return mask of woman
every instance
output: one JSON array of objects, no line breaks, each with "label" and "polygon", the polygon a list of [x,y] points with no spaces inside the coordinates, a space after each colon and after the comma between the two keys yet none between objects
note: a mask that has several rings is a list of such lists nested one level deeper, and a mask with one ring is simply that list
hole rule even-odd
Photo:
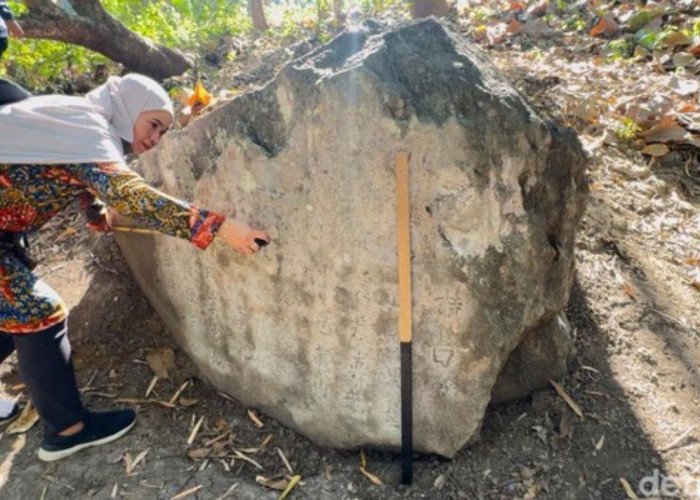
[{"label": "woman", "polygon": [[22,37],[24,33],[19,23],[15,20],[12,12],[7,3],[7,0],[0,0],[0,60],[4,52],[7,48],[9,35],[16,37]]},{"label": "woman", "polygon": [[[266,232],[255,230],[242,221],[227,219],[221,215],[173,198],[150,187],[123,162],[124,145],[137,155],[154,147],[173,122],[172,104],[166,92],[155,82],[144,76],[132,74],[121,78],[114,77],[84,97],[52,96],[32,97],[0,107],[0,363],[16,349],[20,374],[44,425],[44,438],[37,456],[44,461],[58,460],[84,448],[109,442],[125,434],[134,424],[135,412],[130,409],[98,413],[88,411],[82,406],[71,361],[67,329],[67,308],[58,295],[31,271],[32,263],[27,255],[22,234],[40,227],[75,199],[93,216],[92,225],[104,229],[110,226],[105,218],[95,221],[92,208],[97,197],[122,215],[167,234],[187,239],[200,248],[206,248],[216,236],[241,253],[253,254],[271,240]],[[9,422],[19,411],[15,404],[0,404],[0,417]]]}]

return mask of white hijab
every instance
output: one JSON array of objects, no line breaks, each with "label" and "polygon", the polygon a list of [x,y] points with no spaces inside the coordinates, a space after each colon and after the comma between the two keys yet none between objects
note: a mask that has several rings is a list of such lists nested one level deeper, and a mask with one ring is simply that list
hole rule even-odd
[{"label": "white hijab", "polygon": [[130,74],[124,77],[110,77],[107,82],[82,97],[74,97],[54,95],[31,97],[16,103],[0,106],[0,163],[19,164],[60,164],[120,161],[123,157],[122,140],[132,143],[134,122],[142,111],[163,110],[173,115],[172,103],[166,91],[155,81],[142,75]]}]

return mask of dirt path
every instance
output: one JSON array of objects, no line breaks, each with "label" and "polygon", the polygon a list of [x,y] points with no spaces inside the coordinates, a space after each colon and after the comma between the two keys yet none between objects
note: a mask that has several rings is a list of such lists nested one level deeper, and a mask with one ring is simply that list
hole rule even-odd
[{"label": "dirt path", "polygon": [[[256,483],[256,476],[301,475],[304,481],[293,490],[291,498],[579,498],[628,499],[624,481],[637,495],[700,498],[700,292],[692,280],[700,258],[700,166],[677,157],[649,167],[648,160],[583,136],[591,151],[591,198],[577,246],[577,276],[568,311],[576,331],[577,363],[562,387],[583,412],[583,419],[552,389],[540,391],[532,399],[489,409],[480,440],[462,451],[454,461],[422,456],[416,463],[414,486],[398,486],[399,464],[395,455],[367,451],[367,469],[385,484],[377,485],[360,472],[360,453],[326,450],[259,414],[260,428],[244,408],[223,396],[205,382],[176,346],[135,286],[109,235],[95,241],[82,231],[80,221],[71,213],[48,230],[36,245],[44,259],[39,271],[72,305],[70,323],[80,384],[88,406],[95,409],[114,408],[123,400],[143,400],[153,377],[145,356],[157,348],[173,349],[177,368],[171,380],[158,381],[150,397],[167,402],[187,382],[172,408],[151,402],[139,404],[139,424],[124,439],[55,464],[43,464],[34,456],[41,437],[38,426],[21,435],[3,435],[0,441],[0,481],[2,498],[166,498],[204,498],[277,498],[279,492]],[[546,75],[529,68],[529,80],[518,82],[531,98],[555,101],[560,88],[552,88]],[[528,67],[516,54],[499,54],[497,62],[518,81],[518,70]],[[11,364],[0,380],[7,393],[19,382]],[[559,79],[567,81],[566,66],[559,66]]]}]

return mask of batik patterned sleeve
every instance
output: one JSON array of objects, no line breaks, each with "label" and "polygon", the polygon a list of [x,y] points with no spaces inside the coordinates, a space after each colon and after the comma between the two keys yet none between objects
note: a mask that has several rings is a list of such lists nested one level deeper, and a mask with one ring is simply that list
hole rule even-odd
[{"label": "batik patterned sleeve", "polygon": [[190,203],[176,199],[150,186],[138,175],[122,163],[83,164],[73,165],[65,167],[66,173],[85,185],[88,190],[122,215],[129,217],[141,224],[157,230],[162,233],[188,240],[200,248],[206,248],[213,240],[216,233],[225,219],[223,215],[199,208]]}]

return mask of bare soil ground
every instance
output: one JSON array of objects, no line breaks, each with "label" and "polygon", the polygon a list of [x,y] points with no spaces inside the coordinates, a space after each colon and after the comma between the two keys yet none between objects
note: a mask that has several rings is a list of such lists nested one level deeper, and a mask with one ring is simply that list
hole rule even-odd
[{"label": "bare soil ground", "polygon": [[[700,260],[700,167],[695,154],[681,151],[654,162],[621,144],[608,145],[593,136],[581,135],[591,152],[591,196],[576,248],[578,270],[567,312],[576,332],[577,361],[562,386],[584,415],[580,417],[552,387],[537,393],[527,400],[488,409],[480,439],[450,461],[427,455],[416,459],[413,486],[400,486],[398,456],[367,450],[365,469],[383,481],[379,486],[361,472],[360,452],[325,449],[260,414],[260,428],[245,408],[220,393],[199,376],[138,290],[110,235],[96,237],[86,234],[77,215],[69,212],[34,240],[43,263],[37,272],[59,290],[72,308],[70,326],[78,376],[86,404],[93,409],[115,408],[127,400],[144,400],[153,376],[145,357],[156,349],[172,348],[177,368],[169,380],[158,380],[148,402],[138,404],[139,424],[122,439],[53,464],[44,464],[35,457],[41,434],[38,424],[25,434],[3,434],[0,439],[0,491],[3,498],[277,498],[280,492],[256,483],[257,476],[301,475],[303,481],[292,490],[289,498],[476,498],[619,499],[649,496],[700,498],[700,286],[695,278]],[[552,75],[535,67],[517,51],[492,53],[494,60],[544,113],[566,114],[559,98],[580,76],[573,63],[557,56]],[[19,381],[12,362],[6,364],[1,380],[5,392],[16,396]],[[626,85],[598,74],[598,85]],[[186,381],[184,391],[172,399]],[[173,402],[170,407],[155,401]]]}]

